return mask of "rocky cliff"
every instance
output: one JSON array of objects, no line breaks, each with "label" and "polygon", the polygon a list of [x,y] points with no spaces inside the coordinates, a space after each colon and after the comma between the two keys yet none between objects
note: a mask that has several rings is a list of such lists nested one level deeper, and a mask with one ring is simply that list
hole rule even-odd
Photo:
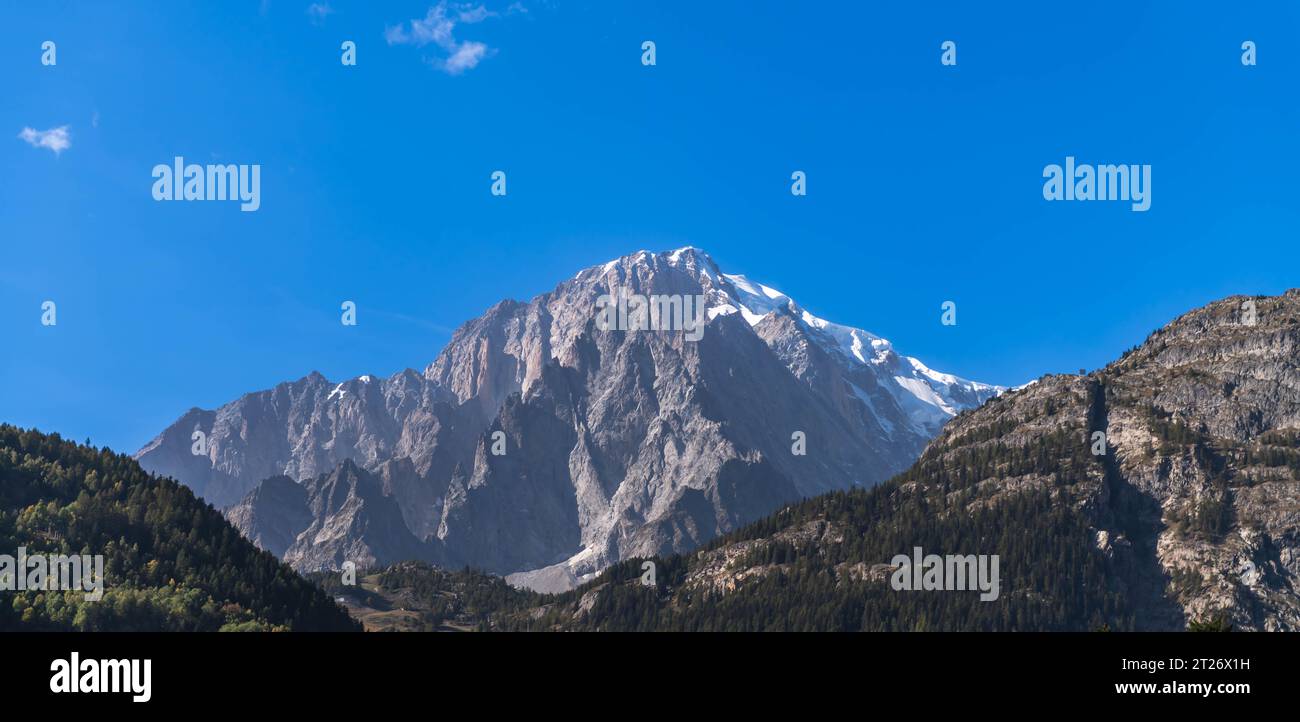
[{"label": "rocky cliff", "polygon": [[[336,385],[316,373],[209,411],[193,409],[136,454],[145,468],[176,477],[219,506],[248,533],[302,568],[316,568],[345,552],[311,553],[308,547],[359,533],[353,544],[336,543],[390,563],[389,546],[368,544],[376,529],[330,520],[332,505],[312,505],[312,528],[299,530],[302,504],[276,481],[274,491],[256,488],[264,480],[281,475],[300,482],[332,473],[344,461],[383,477],[380,496],[391,500],[424,558],[520,575],[514,581],[542,588],[564,588],[627,556],[686,551],[790,501],[828,491],[875,484],[906,468],[949,418],[996,395],[1001,389],[930,370],[876,335],[816,318],[779,291],[723,271],[704,252],[689,247],[668,253],[642,252],[590,268],[527,303],[503,301],[461,328],[423,373],[407,370],[385,379],[366,375]],[[601,323],[602,298],[639,297],[701,304],[699,330],[669,324]],[[195,455],[194,432],[202,432],[206,445]]]}]

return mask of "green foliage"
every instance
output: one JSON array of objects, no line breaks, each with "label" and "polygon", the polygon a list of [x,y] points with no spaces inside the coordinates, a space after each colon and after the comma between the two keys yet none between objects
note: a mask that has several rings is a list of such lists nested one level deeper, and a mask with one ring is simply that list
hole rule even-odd
[{"label": "green foliage", "polygon": [[1190,525],[1193,530],[1199,532],[1212,541],[1219,542],[1230,528],[1233,522],[1233,512],[1230,498],[1225,494],[1217,498],[1208,498],[1203,500],[1197,505]]},{"label": "green foliage", "polygon": [[548,597],[537,593],[512,587],[502,578],[466,568],[458,571],[443,570],[421,562],[400,562],[366,577],[368,587],[373,583],[373,590],[360,586],[344,586],[336,573],[321,573],[310,575],[311,579],[332,595],[346,596],[372,609],[389,611],[397,607],[419,615],[419,623],[413,628],[424,631],[461,630],[490,631],[493,627],[492,615],[517,612],[544,603]]},{"label": "green foliage", "polygon": [[1201,432],[1171,418],[1170,414],[1161,410],[1154,406],[1146,406],[1145,411],[1145,419],[1152,431],[1161,443],[1159,450],[1161,454],[1172,454],[1189,445],[1206,443],[1208,439]]},{"label": "green foliage", "polygon": [[354,630],[359,627],[331,599],[266,552],[249,543],[214,509],[178,483],[147,474],[128,456],[68,442],[59,437],[0,424],[0,554],[16,555],[17,547],[27,547],[28,553],[104,555],[105,594],[99,602],[86,602],[84,592],[0,591],[0,630],[119,631],[316,630]]},{"label": "green foliage", "polygon": [[1221,614],[1207,620],[1195,620],[1189,623],[1188,631],[1193,632],[1233,632],[1233,627],[1227,620],[1225,615]]},{"label": "green foliage", "polygon": [[1300,432],[1289,431],[1274,431],[1261,435],[1253,447],[1246,449],[1244,458],[1247,465],[1258,465],[1268,467],[1284,467],[1288,469],[1292,477],[1300,480]]}]

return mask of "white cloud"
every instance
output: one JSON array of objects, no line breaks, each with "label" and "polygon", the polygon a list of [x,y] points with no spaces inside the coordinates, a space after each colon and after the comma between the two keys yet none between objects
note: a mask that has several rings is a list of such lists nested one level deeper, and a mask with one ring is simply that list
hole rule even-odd
[{"label": "white cloud", "polygon": [[481,5],[477,6],[468,6],[461,6],[457,11],[459,21],[463,23],[470,24],[481,22],[490,17],[494,17],[498,14],[487,10],[486,6]]},{"label": "white cloud", "polygon": [[466,70],[474,68],[487,53],[489,47],[479,42],[469,41],[461,44],[451,56],[447,58],[444,64],[444,68],[449,74],[458,75]]},{"label": "white cloud", "polygon": [[322,24],[326,17],[334,13],[334,11],[328,3],[312,3],[306,10],[307,15],[311,18],[312,23],[317,25]]},{"label": "white cloud", "polygon": [[24,127],[17,137],[38,148],[42,147],[50,149],[57,155],[71,146],[70,136],[67,125],[43,131],[39,131],[29,127]]},{"label": "white cloud", "polygon": [[477,23],[499,15],[482,5],[454,3],[441,0],[438,4],[429,8],[424,18],[410,20],[405,27],[401,24],[386,28],[385,35],[388,45],[412,45],[416,47],[435,45],[445,51],[446,57],[432,60],[432,64],[451,75],[458,75],[477,66],[481,60],[496,52],[486,44],[478,41],[458,41],[453,33],[458,24],[468,25]]}]

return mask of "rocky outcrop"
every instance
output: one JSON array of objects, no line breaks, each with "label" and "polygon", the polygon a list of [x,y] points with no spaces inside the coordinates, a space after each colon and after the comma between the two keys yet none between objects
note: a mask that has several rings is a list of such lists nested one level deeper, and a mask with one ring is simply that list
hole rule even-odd
[{"label": "rocky outcrop", "polygon": [[1114,563],[1115,583],[1124,585],[1136,603],[1138,629],[1176,629],[1221,616],[1239,629],[1300,630],[1300,289],[1275,297],[1231,297],[1184,314],[1106,367],[1085,376],[1049,376],[955,420],[933,442],[925,457],[955,465],[977,449],[1018,448],[1057,433],[1068,433],[1097,463],[1074,484],[1063,486],[1054,474],[1033,472],[993,476],[980,482],[1003,499],[1034,489],[1056,489],[1061,503],[1075,506],[1095,528],[1090,544]]},{"label": "rocky outcrop", "polygon": [[308,504],[308,488],[284,475],[267,478],[238,504],[226,510],[226,518],[247,538],[259,547],[268,551],[283,559],[287,550],[297,541],[298,536],[312,524],[314,519]]},{"label": "rocky outcrop", "polygon": [[433,560],[438,559],[436,548],[417,539],[404,524],[396,498],[386,491],[383,480],[346,459],[330,472],[299,484],[284,476],[270,477],[226,512],[227,519],[248,538],[302,572],[340,569],[345,562],[351,561],[360,569],[370,568],[394,559]]}]

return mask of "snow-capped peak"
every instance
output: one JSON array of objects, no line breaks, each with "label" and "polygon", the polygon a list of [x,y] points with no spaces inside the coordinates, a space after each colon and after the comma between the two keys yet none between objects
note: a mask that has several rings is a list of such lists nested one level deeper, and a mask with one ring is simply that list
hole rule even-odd
[{"label": "snow-capped peak", "polygon": [[651,266],[665,264],[688,273],[697,279],[706,294],[708,319],[739,313],[752,329],[773,313],[787,314],[821,347],[844,360],[849,367],[860,365],[872,369],[916,427],[930,433],[959,412],[1005,390],[1001,387],[969,380],[950,374],[932,370],[918,359],[898,354],[890,341],[865,330],[835,323],[813,315],[781,291],[738,274],[724,273],[707,253],[693,246],[684,247],[660,254],[643,250],[622,259],[612,260],[601,267],[602,276],[625,260]]}]

